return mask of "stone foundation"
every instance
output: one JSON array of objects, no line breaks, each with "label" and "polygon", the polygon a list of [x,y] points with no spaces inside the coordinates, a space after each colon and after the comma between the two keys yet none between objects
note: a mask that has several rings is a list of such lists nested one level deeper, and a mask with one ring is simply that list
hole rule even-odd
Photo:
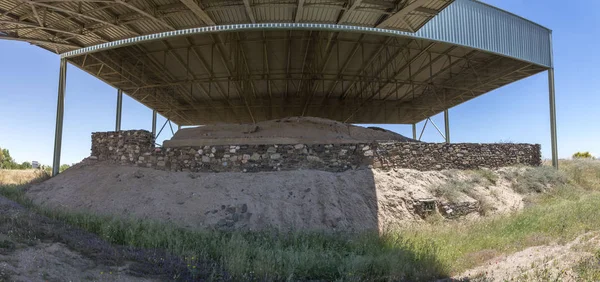
[{"label": "stone foundation", "polygon": [[307,169],[312,169],[336,172],[361,168],[403,168],[424,170],[495,168],[519,164],[533,166],[540,166],[541,162],[540,144],[491,144],[457,143],[452,144],[412,142],[390,142],[380,141],[369,143],[347,144],[319,144],[271,145],[220,145],[191,147],[159,148],[154,146],[151,133],[143,129],[117,132],[100,132],[92,134],[92,159],[114,161],[124,165],[133,165],[175,171],[212,172],[235,171],[250,172]]}]

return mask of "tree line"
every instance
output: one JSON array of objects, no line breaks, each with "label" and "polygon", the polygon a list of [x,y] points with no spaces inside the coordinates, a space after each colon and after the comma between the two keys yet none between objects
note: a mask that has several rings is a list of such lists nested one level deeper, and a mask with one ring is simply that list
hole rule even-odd
[{"label": "tree line", "polygon": [[[33,168],[31,163],[26,161],[21,163],[18,163],[12,158],[8,149],[0,147],[0,169],[15,169],[20,170],[27,169],[31,169]],[[60,165],[59,171],[61,172],[65,170],[71,166],[67,164]],[[43,170],[51,171],[53,167],[44,165],[40,165],[40,169],[45,169]]]}]

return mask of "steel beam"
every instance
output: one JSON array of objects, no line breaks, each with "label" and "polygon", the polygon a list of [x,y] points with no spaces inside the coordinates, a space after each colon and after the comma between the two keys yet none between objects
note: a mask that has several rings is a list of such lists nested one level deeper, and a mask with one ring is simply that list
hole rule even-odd
[{"label": "steel beam", "polygon": [[446,143],[450,143],[450,135],[449,118],[449,112],[448,110],[444,110],[444,114],[445,132],[445,141]]},{"label": "steel beam", "polygon": [[156,138],[157,120],[157,111],[155,110],[153,110],[152,117],[152,135],[155,140]]},{"label": "steel beam", "polygon": [[58,91],[57,112],[56,116],[55,135],[54,151],[52,172],[52,176],[55,176],[59,174],[62,143],[62,137],[64,114],[64,106],[66,86],[67,62],[65,58],[61,58],[60,65]]},{"label": "steel beam", "polygon": [[121,132],[121,125],[122,109],[122,105],[123,93],[121,89],[118,89],[117,96],[116,114],[116,118],[115,131],[119,132],[120,130]]}]

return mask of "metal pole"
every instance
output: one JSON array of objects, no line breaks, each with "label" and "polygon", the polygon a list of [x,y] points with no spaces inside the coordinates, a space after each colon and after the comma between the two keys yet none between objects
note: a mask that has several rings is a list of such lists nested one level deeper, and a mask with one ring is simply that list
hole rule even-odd
[{"label": "metal pole", "polygon": [[450,135],[449,118],[449,114],[448,110],[445,110],[444,113],[445,131],[445,141],[446,143],[450,143]]},{"label": "metal pole", "polygon": [[558,160],[557,139],[556,116],[555,93],[554,70],[553,58],[552,41],[552,33],[549,37],[550,53],[550,57],[551,67],[548,71],[549,95],[550,116],[551,138],[552,162],[554,168],[558,169]]},{"label": "metal pole", "polygon": [[152,119],[152,135],[155,140],[156,138],[157,120],[157,111],[155,110],[153,110]]},{"label": "metal pole", "polygon": [[122,108],[122,104],[123,94],[121,89],[118,89],[117,96],[116,116],[115,132],[116,131],[118,132],[121,131],[121,126]]},{"label": "metal pole", "polygon": [[418,139],[418,141],[420,141],[426,128],[427,124],[428,123],[430,119],[428,117],[425,121],[424,125]]},{"label": "metal pole", "polygon": [[58,94],[55,134],[54,152],[52,172],[52,176],[55,176],[59,174],[62,143],[62,137],[64,114],[64,105],[66,86],[67,62],[65,58],[61,58],[60,63],[59,77]]},{"label": "metal pole", "polygon": [[417,130],[416,123],[413,123],[412,126],[412,135],[414,140],[418,139],[417,138]]},{"label": "metal pole", "polygon": [[558,170],[558,162],[557,139],[556,117],[555,94],[554,71],[553,67],[548,70],[549,94],[550,116],[551,142],[552,158],[552,165]]},{"label": "metal pole", "polygon": [[446,139],[446,137],[444,135],[434,122],[429,117],[428,119],[434,127],[438,132],[442,138],[444,138],[445,141]]}]

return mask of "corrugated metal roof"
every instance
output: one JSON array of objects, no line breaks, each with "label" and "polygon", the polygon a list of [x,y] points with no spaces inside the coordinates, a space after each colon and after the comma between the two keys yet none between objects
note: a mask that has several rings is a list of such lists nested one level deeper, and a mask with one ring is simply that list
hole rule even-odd
[{"label": "corrugated metal roof", "polygon": [[[0,32],[4,31],[8,39],[28,41],[56,53],[71,51],[69,61],[89,73],[116,87],[123,89],[139,101],[181,124],[208,123],[218,121],[248,121],[248,111],[258,111],[258,119],[294,113],[321,116],[351,122],[412,122],[501,86],[551,67],[549,30],[525,19],[473,0],[457,0],[446,8],[451,1],[437,0],[421,1],[401,18],[393,17],[416,1],[385,0],[353,1],[329,0],[250,0],[248,8],[242,0],[215,1],[173,0],[149,0],[133,7],[115,3],[81,2],[58,2],[37,8],[46,21],[39,27],[30,6],[16,0],[0,0]],[[441,105],[431,87],[450,95]],[[282,104],[282,108],[266,110],[269,103]],[[471,68],[481,69],[480,77],[474,77]],[[223,36],[208,36],[216,32],[223,32]],[[463,67],[467,60],[472,68]],[[258,24],[249,24],[252,17]],[[422,27],[418,32],[407,32]],[[95,52],[81,57],[87,51]]]},{"label": "corrugated metal roof", "polygon": [[[384,19],[404,10],[400,0],[382,0],[356,1],[330,0],[249,0],[250,7],[246,7],[243,0],[201,0],[159,0],[124,3],[94,2],[79,1],[37,2],[26,3],[16,0],[0,0],[0,20],[10,20],[21,21],[25,24],[37,24],[32,8],[32,4],[44,22],[45,31],[25,32],[37,35],[35,44],[53,45],[51,41],[62,38],[73,43],[73,48],[97,44],[101,41],[111,41],[170,30],[169,26],[178,29],[206,26],[208,22],[197,13],[205,13],[216,25],[246,23],[250,23],[253,16],[257,23],[289,22],[336,23],[345,12],[343,23],[347,25],[368,26],[373,27],[381,23]],[[432,16],[411,9],[406,16],[410,18],[411,25],[420,26],[428,21]],[[428,0],[420,8],[427,8],[435,14],[454,0]],[[395,23],[386,23],[385,28],[412,31],[401,19]],[[50,28],[61,31],[92,35],[100,37],[98,41],[88,38],[84,38],[49,30]],[[0,22],[0,31],[14,29],[14,25]],[[28,38],[11,31],[9,37]],[[194,10],[187,5],[195,6]],[[60,47],[68,49],[68,45]],[[49,41],[46,44],[39,41]]]}]

